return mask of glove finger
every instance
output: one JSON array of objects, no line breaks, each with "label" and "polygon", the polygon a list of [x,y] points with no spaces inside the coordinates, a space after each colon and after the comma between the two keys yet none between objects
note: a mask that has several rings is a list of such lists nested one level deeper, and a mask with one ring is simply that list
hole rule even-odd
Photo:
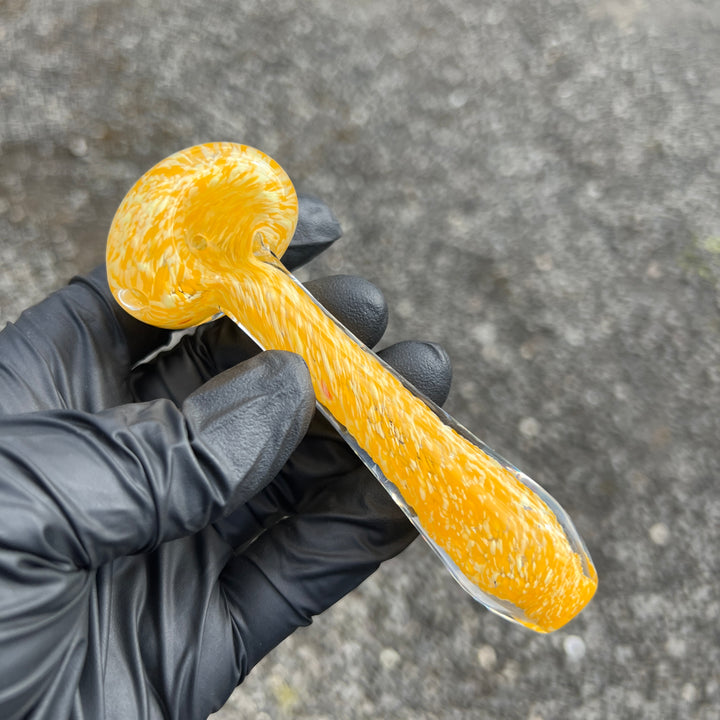
[{"label": "glove finger", "polygon": [[[184,336],[176,346],[135,369],[132,374],[131,385],[134,399],[141,401],[159,398],[168,398],[179,404],[198,386],[218,373],[258,353],[259,347],[228,318],[222,318],[197,329],[194,333]],[[381,291],[367,280],[352,276],[332,276],[311,281],[305,286],[326,308],[369,347],[377,343],[386,329],[388,317],[387,305]]]},{"label": "glove finger", "polygon": [[[365,469],[357,456],[320,413],[316,413],[308,432],[278,477],[260,493],[227,517],[214,525],[232,547],[242,550],[264,531],[285,517],[315,511],[317,498],[321,498],[347,474],[361,467],[366,476],[365,483],[374,490],[381,487],[376,479]],[[434,343],[414,341],[405,341],[384,349],[377,354],[400,374],[434,402],[440,406],[448,396],[452,378],[450,358],[442,347]],[[384,509],[392,518],[398,517],[396,505],[383,489],[375,505],[376,510]],[[354,495],[347,498],[351,504],[359,502],[358,497]],[[411,525],[403,518],[404,527],[412,534]],[[380,513],[377,518],[381,524],[384,516]]]},{"label": "glove finger", "polygon": [[452,367],[450,357],[441,345],[432,342],[410,341],[401,341],[378,352],[379,357],[389,365],[419,391],[437,405],[442,406],[446,401],[450,391],[452,380]]},{"label": "glove finger", "polygon": [[337,219],[327,205],[316,197],[298,193],[298,222],[291,242],[282,257],[282,262],[289,270],[293,270],[305,264],[331,246],[342,234],[342,229]]},{"label": "glove finger", "polygon": [[307,367],[296,354],[269,351],[213,379],[186,400],[181,411],[168,401],[123,406],[95,415],[66,411],[30,414],[0,421],[0,507],[10,509],[0,526],[0,547],[27,553],[64,567],[95,568],[115,557],[151,550],[163,542],[196,532],[243,503],[275,475],[305,433],[315,405]]}]

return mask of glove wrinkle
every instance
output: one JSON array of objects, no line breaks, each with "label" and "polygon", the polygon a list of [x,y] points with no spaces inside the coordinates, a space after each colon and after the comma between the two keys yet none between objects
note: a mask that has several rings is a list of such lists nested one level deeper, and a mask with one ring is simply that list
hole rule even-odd
[{"label": "glove wrinkle", "polygon": [[53,377],[47,364],[17,324],[9,323],[0,333],[0,416],[9,416],[34,410],[41,410],[65,407],[65,402],[55,386]]},{"label": "glove wrinkle", "polygon": [[[223,704],[239,681],[240,669],[227,604],[218,579],[225,565],[232,558],[232,549],[210,528],[201,534],[164,544],[143,559],[137,556],[119,559],[114,564],[116,606],[132,609],[129,613],[117,613],[110,627],[107,675],[119,681],[117,685],[107,689],[106,703],[111,717],[130,717],[115,710],[127,702],[129,708],[137,706],[146,708],[141,720],[160,718],[203,718]],[[135,697],[127,698],[127,687],[131,687]],[[137,668],[143,668],[142,674],[137,674]]]},{"label": "glove wrinkle", "polygon": [[84,573],[59,573],[50,565],[24,554],[2,549],[0,553],[0,575],[3,579],[3,591],[0,595],[0,648],[0,676],[2,683],[0,702],[4,719],[67,717],[85,660],[88,645],[84,632],[89,612],[86,599],[93,580]]},{"label": "glove wrinkle", "polygon": [[[240,682],[244,679],[256,664],[286,637],[299,627],[311,625],[312,617],[301,613],[272,582],[261,567],[251,558],[245,555],[240,555],[232,559],[228,564],[221,578],[221,583],[242,652],[240,659]],[[256,627],[262,627],[263,633],[257,633]]]}]

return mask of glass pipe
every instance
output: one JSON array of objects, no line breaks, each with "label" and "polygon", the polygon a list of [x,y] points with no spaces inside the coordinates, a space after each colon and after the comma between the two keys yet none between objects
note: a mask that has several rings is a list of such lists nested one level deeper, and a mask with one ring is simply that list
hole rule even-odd
[{"label": "glass pipe", "polygon": [[308,364],[319,408],[383,485],[467,592],[494,612],[542,633],[557,629],[574,617],[589,601],[598,585],[595,568],[569,517],[548,493],[484,444],[405,381],[324,310],[281,264],[280,258],[292,238],[297,218],[297,199],[291,180],[276,162],[255,148],[231,143],[212,143],[189,148],[165,159],[142,176],[124,198],[112,222],[107,245],[107,266],[111,289],[123,308],[144,322],[175,329],[195,326],[225,312],[264,349],[282,349],[300,354]]}]

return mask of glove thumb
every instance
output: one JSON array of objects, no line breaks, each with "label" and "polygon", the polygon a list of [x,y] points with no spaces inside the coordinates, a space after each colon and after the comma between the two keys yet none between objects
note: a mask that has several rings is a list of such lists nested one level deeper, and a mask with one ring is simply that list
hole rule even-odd
[{"label": "glove thumb", "polygon": [[12,508],[0,524],[0,545],[67,567],[91,569],[119,556],[154,550],[160,543],[199,531],[245,502],[275,476],[304,434],[314,411],[314,397],[307,367],[299,356],[277,351],[263,353],[215,377],[188,397],[180,410],[167,400],[119,407],[97,414],[64,411],[26,415],[0,421],[0,479],[0,507]]}]

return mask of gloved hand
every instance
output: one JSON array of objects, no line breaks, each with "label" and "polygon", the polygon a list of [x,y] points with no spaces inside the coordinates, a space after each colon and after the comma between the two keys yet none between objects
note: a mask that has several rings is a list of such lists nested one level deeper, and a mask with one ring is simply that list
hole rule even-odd
[{"label": "gloved hand", "polygon": [[[307,367],[298,356],[280,352],[261,352],[226,318],[202,327],[167,351],[151,355],[169,339],[169,333],[140,324],[124,313],[110,297],[103,268],[74,282],[26,312],[0,334],[0,717],[91,720],[169,718],[202,719],[221,706],[251,668],[286,636],[339,599],[412,540],[416,533],[378,483],[315,409]],[[369,346],[377,343],[384,330],[388,311],[377,289],[360,279],[338,277],[312,283],[312,291]],[[434,400],[442,404],[450,386],[450,369],[446,353],[431,343],[401,343],[382,355]],[[298,231],[289,258],[296,266],[340,235],[336,222],[323,204],[303,197]]]}]

